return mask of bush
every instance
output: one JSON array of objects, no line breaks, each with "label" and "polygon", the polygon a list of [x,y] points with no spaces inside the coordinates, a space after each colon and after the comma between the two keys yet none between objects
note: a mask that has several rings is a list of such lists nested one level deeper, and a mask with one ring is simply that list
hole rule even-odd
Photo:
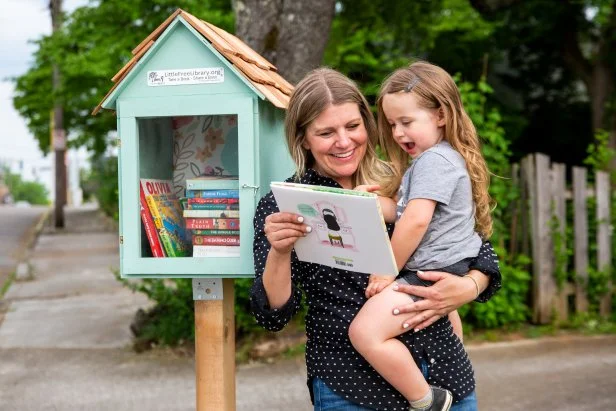
[{"label": "bush", "polygon": [[48,205],[49,203],[48,192],[45,186],[41,183],[30,181],[24,181],[20,175],[12,173],[6,167],[3,172],[0,172],[0,176],[4,176],[4,182],[8,188],[14,202],[25,201],[34,205]]}]

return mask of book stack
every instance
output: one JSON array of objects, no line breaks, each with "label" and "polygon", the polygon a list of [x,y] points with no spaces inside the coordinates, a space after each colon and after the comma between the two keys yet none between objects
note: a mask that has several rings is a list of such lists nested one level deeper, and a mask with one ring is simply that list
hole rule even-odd
[{"label": "book stack", "polygon": [[143,225],[153,257],[177,257],[188,256],[190,252],[190,243],[187,237],[180,203],[177,197],[172,193],[172,184],[171,180],[140,179],[140,212]]},{"label": "book stack", "polygon": [[193,257],[240,257],[239,194],[239,182],[237,176],[203,176],[186,180],[186,200],[183,212],[186,228],[192,232]]}]

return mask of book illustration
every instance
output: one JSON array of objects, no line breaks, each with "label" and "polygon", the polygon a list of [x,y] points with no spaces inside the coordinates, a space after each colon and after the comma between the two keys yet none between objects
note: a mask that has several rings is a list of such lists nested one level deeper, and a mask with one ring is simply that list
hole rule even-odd
[{"label": "book illustration", "polygon": [[313,227],[315,233],[318,237],[320,244],[326,246],[345,248],[356,252],[361,251],[356,248],[356,242],[353,233],[352,227],[348,224],[345,211],[342,207],[338,207],[328,201],[318,201],[311,204],[298,204],[296,212],[305,217],[305,223]]},{"label": "book illustration", "polygon": [[184,220],[182,216],[182,210],[179,199],[173,194],[171,180],[140,179],[140,185],[152,216],[152,219],[156,228],[166,256],[171,257],[185,256],[189,255],[191,242],[184,225]]},{"label": "book illustration", "polygon": [[165,257],[160,240],[157,229],[153,220],[144,192],[143,187],[140,186],[140,213],[143,225],[150,247],[153,257]]},{"label": "book illustration", "polygon": [[228,175],[238,175],[238,138],[237,115],[206,115],[204,116],[184,116],[172,118],[173,138],[173,189],[176,196],[180,196],[186,188],[186,180],[201,176]]},{"label": "book illustration", "polygon": [[368,274],[397,275],[398,271],[379,203],[377,194],[367,193],[339,188],[313,186],[294,183],[283,183],[273,182],[271,188],[280,211],[298,214],[304,216],[304,222],[313,228],[312,232],[297,240],[294,246],[297,257],[302,261],[320,264],[335,268]]}]

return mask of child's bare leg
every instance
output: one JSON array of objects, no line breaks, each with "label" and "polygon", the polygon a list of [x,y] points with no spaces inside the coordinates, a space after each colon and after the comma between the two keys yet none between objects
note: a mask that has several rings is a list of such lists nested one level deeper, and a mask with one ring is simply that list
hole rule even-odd
[{"label": "child's bare leg", "polygon": [[463,342],[463,329],[461,319],[456,309],[448,314],[448,317],[452,325],[454,334],[456,334],[461,342]]},{"label": "child's bare leg", "polygon": [[368,300],[352,322],[349,329],[349,337],[356,350],[372,365],[375,370],[409,401],[417,401],[429,394],[430,387],[417,366],[408,348],[400,340],[393,338],[409,330],[403,328],[400,319],[392,314],[394,307],[408,303],[409,296],[392,290],[393,285],[390,285],[382,291]]}]

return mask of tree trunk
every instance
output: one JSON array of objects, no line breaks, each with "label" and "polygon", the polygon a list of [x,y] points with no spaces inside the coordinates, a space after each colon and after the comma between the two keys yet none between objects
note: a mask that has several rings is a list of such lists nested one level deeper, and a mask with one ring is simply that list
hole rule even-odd
[{"label": "tree trunk", "polygon": [[296,83],[310,70],[320,65],[327,42],[335,8],[335,0],[315,0],[309,1],[287,0],[233,0],[233,5],[236,17],[236,34],[253,49],[264,57],[277,67],[281,75],[291,83]]},{"label": "tree trunk", "polygon": [[[66,134],[63,125],[63,109],[62,104],[56,93],[61,87],[61,75],[58,63],[54,61],[52,65],[52,89],[54,93],[54,106],[51,114],[52,120],[52,127],[51,131],[53,148],[55,152],[55,197],[54,212],[55,228],[64,228],[65,224],[64,211],[64,207],[67,198],[66,169],[65,159],[66,155]],[[51,16],[53,33],[60,30],[62,22],[62,0],[50,0],[49,7]]]}]

